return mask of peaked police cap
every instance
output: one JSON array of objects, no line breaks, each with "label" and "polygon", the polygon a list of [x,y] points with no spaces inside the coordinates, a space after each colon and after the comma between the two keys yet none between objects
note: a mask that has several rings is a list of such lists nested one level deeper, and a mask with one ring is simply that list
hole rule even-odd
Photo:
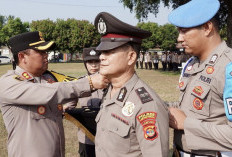
[{"label": "peaked police cap", "polygon": [[84,48],[83,51],[83,59],[84,61],[95,60],[99,60],[100,52],[99,53],[96,49],[96,47],[91,47],[89,48]]},{"label": "peaked police cap", "polygon": [[41,51],[45,51],[52,48],[53,45],[54,47],[54,42],[52,41],[47,42],[43,39],[42,34],[41,32],[36,31],[34,32],[28,32],[24,33],[14,36],[9,39],[9,46],[13,54],[14,54],[27,49],[32,49]]},{"label": "peaked police cap", "polygon": [[97,15],[95,19],[94,24],[99,33],[102,35],[101,39],[101,43],[97,46],[96,50],[104,51],[113,49],[123,45],[129,42],[132,42],[140,44],[142,43],[142,39],[147,38],[152,35],[149,31],[143,30],[134,26],[128,24],[121,21],[112,15],[106,12],[102,12]]}]

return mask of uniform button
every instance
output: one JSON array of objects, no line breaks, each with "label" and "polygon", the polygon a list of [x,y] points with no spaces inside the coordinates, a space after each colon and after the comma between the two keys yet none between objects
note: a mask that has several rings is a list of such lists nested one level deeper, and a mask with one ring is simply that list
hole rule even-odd
[{"label": "uniform button", "polygon": [[100,108],[101,109],[104,107],[101,105]]},{"label": "uniform button", "polygon": [[118,131],[118,128],[113,129],[116,131]]},{"label": "uniform button", "polygon": [[100,129],[103,131],[106,129],[102,128]]}]

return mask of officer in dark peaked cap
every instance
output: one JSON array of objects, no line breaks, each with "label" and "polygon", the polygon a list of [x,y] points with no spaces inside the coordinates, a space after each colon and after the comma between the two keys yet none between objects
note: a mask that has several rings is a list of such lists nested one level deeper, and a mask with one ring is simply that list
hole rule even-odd
[{"label": "officer in dark peaked cap", "polygon": [[47,51],[51,49],[54,44],[53,40],[46,42],[43,38],[41,33],[37,31],[33,32],[27,32],[14,36],[9,39],[9,45],[14,56],[16,67],[0,77],[0,107],[7,132],[8,132],[8,157],[65,157],[65,144],[64,131],[62,121],[62,104],[75,100],[83,96],[89,96],[94,88],[104,88],[108,82],[106,80],[103,76],[99,75],[91,76],[90,79],[85,78],[75,81],[54,83],[58,81],[55,73],[54,75],[47,71],[48,67]]},{"label": "officer in dark peaked cap", "polygon": [[95,20],[95,26],[101,35],[102,33],[101,42],[96,49],[101,52],[100,59],[100,74],[105,75],[111,83],[104,94],[100,110],[96,118],[97,126],[97,131],[95,141],[96,156],[99,157],[136,157],[141,156],[148,157],[152,156],[167,157],[169,150],[169,141],[168,110],[164,103],[152,89],[137,76],[134,67],[141,47],[142,39],[147,38],[151,35],[151,33],[125,23],[108,13],[103,12],[98,14]]},{"label": "officer in dark peaked cap", "polygon": [[[86,133],[81,129],[83,128],[78,128],[78,132],[79,150],[80,157],[95,157],[95,152],[94,137],[96,133],[96,124],[95,119],[98,112],[100,108],[101,100],[103,94],[103,90],[96,90],[90,93],[92,94],[89,97],[79,98],[78,103],[80,104],[81,108],[75,108],[77,103],[69,103],[65,105],[65,108],[66,112],[73,116],[89,130],[92,135],[89,137],[88,133]],[[100,59],[99,61],[100,52],[96,50],[96,47],[92,47],[88,48],[84,48],[83,51],[82,56],[86,70],[87,70],[87,74],[81,77],[82,78],[88,77],[88,75],[94,74],[98,72],[99,72],[100,66]],[[92,136],[93,138],[90,137]]]},{"label": "officer in dark peaked cap", "polygon": [[174,156],[190,156],[197,157],[208,156],[213,157],[217,156],[230,157],[232,156],[232,118],[231,114],[232,108],[231,102],[232,92],[231,79],[232,63],[232,51],[221,38],[219,34],[219,30],[218,11],[220,7],[220,2],[217,0],[193,0],[179,7],[169,14],[169,21],[177,27],[179,31],[178,41],[184,48],[186,53],[194,56],[188,60],[186,65],[183,69],[179,83],[180,95],[180,99],[179,108],[170,108],[170,127],[174,128],[174,141],[176,148]]}]

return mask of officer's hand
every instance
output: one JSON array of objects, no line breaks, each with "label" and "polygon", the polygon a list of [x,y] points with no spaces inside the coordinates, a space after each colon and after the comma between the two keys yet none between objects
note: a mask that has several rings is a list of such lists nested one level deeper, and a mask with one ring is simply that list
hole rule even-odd
[{"label": "officer's hand", "polygon": [[95,74],[90,76],[92,81],[93,87],[96,89],[102,89],[107,87],[109,83],[109,80],[105,77],[107,76],[104,76],[98,73],[99,74]]},{"label": "officer's hand", "polygon": [[175,129],[182,130],[184,130],[184,122],[186,118],[186,117],[185,113],[181,110],[177,108],[170,107],[169,110],[169,126]]}]

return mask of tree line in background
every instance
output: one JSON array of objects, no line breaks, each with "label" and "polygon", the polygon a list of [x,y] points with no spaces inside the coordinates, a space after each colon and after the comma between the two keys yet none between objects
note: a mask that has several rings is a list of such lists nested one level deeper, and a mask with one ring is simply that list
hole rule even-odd
[{"label": "tree line in background", "polygon": [[[135,12],[137,19],[141,20],[140,21],[144,19],[147,19],[149,13],[151,13],[155,15],[157,15],[159,11],[159,7],[161,2],[163,3],[165,7],[171,7],[175,9],[176,8],[179,6],[184,4],[190,1],[191,0],[119,0],[125,7],[129,8],[131,12]],[[220,28],[221,28],[220,31],[221,37],[225,40],[230,47],[232,47],[232,4],[231,0],[219,0],[221,5],[219,12]]]},{"label": "tree line in background", "polygon": [[[48,19],[29,22],[22,22],[20,18],[16,18],[13,16],[4,17],[6,16],[0,16],[0,46],[7,46],[9,38],[13,36],[24,32],[33,31],[41,31],[45,40],[51,40],[55,41],[56,45],[56,50],[65,53],[72,53],[81,52],[83,48],[88,47],[95,46],[99,44],[100,40],[100,35],[95,28],[93,24],[86,20],[66,19],[68,20],[58,19],[55,21]],[[174,25],[168,24],[160,26],[156,23],[149,22],[147,23],[142,22],[137,24],[137,27],[147,30],[152,32],[152,36],[144,41],[142,46],[142,50],[146,51],[146,50],[158,47],[159,48],[166,50],[170,49],[174,49],[178,32]]]},{"label": "tree line in background", "polygon": [[[50,40],[55,41],[56,45],[56,48],[54,52],[58,51],[62,53],[69,53],[73,54],[78,52],[82,52],[83,48],[88,47],[97,46],[100,42],[100,35],[95,28],[93,24],[88,21],[84,20],[69,19],[65,20],[61,19],[57,19],[55,22],[49,19],[33,21],[31,23],[27,22],[22,22],[20,18],[16,18],[13,16],[4,17],[6,16],[0,16],[0,46],[8,46],[8,42],[9,38],[13,36],[24,32],[33,31],[41,31],[45,40],[49,41]],[[159,48],[163,50],[176,50],[176,41],[178,34],[178,32],[175,26],[170,24],[166,24],[161,26],[156,23],[150,22],[144,23],[146,22],[141,22],[137,24],[137,27],[150,31],[152,33],[151,37],[145,39],[142,45],[142,50],[146,51],[150,49]],[[223,32],[223,28],[221,32],[226,33],[226,31]]]}]

